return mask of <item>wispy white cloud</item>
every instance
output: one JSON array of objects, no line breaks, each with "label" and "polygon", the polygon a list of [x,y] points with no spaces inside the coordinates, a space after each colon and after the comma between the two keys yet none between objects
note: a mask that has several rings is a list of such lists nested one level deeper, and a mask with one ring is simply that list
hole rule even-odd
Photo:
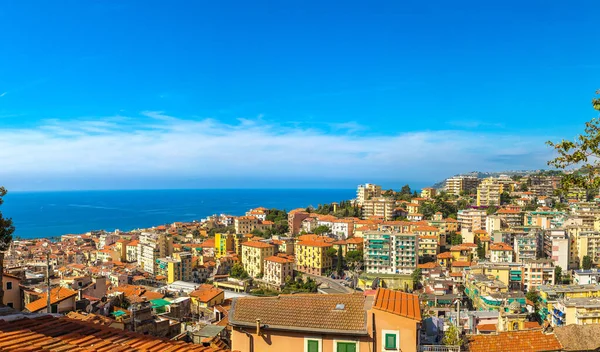
[{"label": "wispy white cloud", "polygon": [[0,97],[4,97],[8,92],[4,92],[0,94]]},{"label": "wispy white cloud", "polygon": [[15,179],[22,175],[37,175],[41,177],[86,177],[100,173],[109,174],[116,178],[131,179],[150,176],[157,177],[217,178],[221,177],[295,179],[315,180],[321,177],[366,180],[412,180],[435,181],[456,173],[475,170],[519,169],[543,167],[552,154],[543,143],[546,138],[491,134],[463,131],[429,131],[409,132],[392,135],[364,135],[348,132],[361,126],[350,124],[328,132],[298,127],[287,127],[260,119],[240,119],[237,123],[229,124],[212,119],[191,120],[174,117],[162,112],[146,111],[135,117],[118,116],[100,119],[74,120],[48,120],[35,128],[0,129],[0,158],[3,162],[2,173]]}]

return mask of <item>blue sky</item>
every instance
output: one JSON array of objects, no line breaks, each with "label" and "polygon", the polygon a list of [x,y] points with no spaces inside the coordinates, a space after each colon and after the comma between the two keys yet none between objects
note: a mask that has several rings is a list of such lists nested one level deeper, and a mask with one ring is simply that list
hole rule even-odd
[{"label": "blue sky", "polygon": [[13,190],[219,187],[351,187],[370,180],[394,188],[406,182],[424,185],[460,172],[542,168],[552,155],[543,142],[548,139],[573,138],[594,115],[589,100],[600,86],[595,1],[366,1],[362,2],[294,1],[104,1],[4,2],[0,16],[0,183]]}]

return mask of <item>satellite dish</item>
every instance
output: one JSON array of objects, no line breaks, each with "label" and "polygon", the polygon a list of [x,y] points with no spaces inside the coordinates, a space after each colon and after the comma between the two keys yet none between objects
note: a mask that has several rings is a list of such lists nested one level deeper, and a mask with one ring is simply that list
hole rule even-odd
[{"label": "satellite dish", "polygon": [[85,310],[87,313],[91,313],[93,309],[93,307],[90,303],[89,305],[87,305]]}]

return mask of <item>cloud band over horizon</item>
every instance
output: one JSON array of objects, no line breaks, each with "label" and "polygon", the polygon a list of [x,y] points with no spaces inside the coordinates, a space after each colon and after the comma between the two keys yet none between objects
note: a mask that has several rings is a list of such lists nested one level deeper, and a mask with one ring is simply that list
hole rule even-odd
[{"label": "cloud band over horizon", "polygon": [[412,180],[432,184],[454,174],[472,171],[495,171],[545,168],[553,152],[543,144],[547,137],[539,136],[524,137],[515,135],[454,130],[404,132],[390,135],[369,133],[368,128],[354,122],[333,126],[328,130],[310,125],[292,127],[266,120],[260,116],[254,119],[238,119],[238,123],[226,124],[210,118],[184,119],[153,111],[146,111],[132,117],[118,116],[95,119],[69,120],[45,120],[33,127],[1,128],[0,157],[2,161],[0,184],[19,190],[50,189],[163,188],[200,187],[209,179],[209,187],[275,185],[304,187],[341,181],[340,186],[366,182],[394,183]]}]

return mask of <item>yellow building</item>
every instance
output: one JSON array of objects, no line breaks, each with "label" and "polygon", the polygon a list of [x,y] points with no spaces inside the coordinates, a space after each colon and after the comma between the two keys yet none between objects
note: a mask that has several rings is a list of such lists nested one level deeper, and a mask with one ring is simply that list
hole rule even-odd
[{"label": "yellow building", "polygon": [[436,189],[428,187],[422,189],[420,195],[423,198],[430,199],[436,196]]},{"label": "yellow building", "polygon": [[583,260],[584,256],[589,256],[594,264],[600,264],[600,232],[594,231],[583,231],[578,234],[575,238],[575,246],[571,246],[576,248],[576,258],[579,263],[579,267],[582,268]]},{"label": "yellow building", "polygon": [[500,206],[500,195],[504,192],[504,187],[503,183],[501,183],[495,178],[491,177],[483,180],[477,188],[477,206]]},{"label": "yellow building", "polygon": [[236,234],[245,234],[250,233],[255,229],[256,229],[259,223],[259,219],[253,216],[239,216],[241,217],[237,217],[234,221],[235,230]]},{"label": "yellow building", "polygon": [[542,285],[538,287],[541,304],[541,308],[539,312],[542,319],[548,320],[553,326],[562,325],[566,312],[562,311],[563,315],[561,317],[561,307],[555,307],[560,300],[570,300],[580,298],[596,298],[600,297],[600,285],[596,284],[588,284],[586,285]]},{"label": "yellow building", "polygon": [[215,248],[215,255],[217,259],[228,254],[228,252],[235,250],[235,240],[233,234],[226,234],[216,233],[215,236],[215,242],[214,240]]},{"label": "yellow building", "polygon": [[242,244],[242,263],[246,272],[253,278],[261,277],[264,272],[264,260],[269,257],[275,255],[275,246],[264,242],[254,241],[249,241]]},{"label": "yellow building", "polygon": [[302,272],[314,275],[322,275],[327,271],[332,269],[332,258],[327,255],[327,249],[332,248],[332,244],[323,241],[309,240],[296,242],[295,249],[296,270]]},{"label": "yellow building", "polygon": [[580,297],[582,298],[561,299],[554,304],[553,309],[552,320],[553,326],[575,324],[580,325],[600,323],[600,298],[590,298]]},{"label": "yellow building", "polygon": [[158,269],[157,276],[161,275],[165,276],[168,284],[177,281],[192,281],[192,254],[188,252],[180,252],[176,253],[173,253],[173,257],[159,258],[158,261]]},{"label": "yellow building", "polygon": [[127,260],[127,245],[129,241],[122,239],[121,240],[117,240],[114,246],[114,250],[117,254],[119,261],[124,262]]},{"label": "yellow building", "polygon": [[438,237],[434,235],[418,235],[418,252],[419,258],[424,258],[435,259],[438,253],[439,246],[438,245]]}]

